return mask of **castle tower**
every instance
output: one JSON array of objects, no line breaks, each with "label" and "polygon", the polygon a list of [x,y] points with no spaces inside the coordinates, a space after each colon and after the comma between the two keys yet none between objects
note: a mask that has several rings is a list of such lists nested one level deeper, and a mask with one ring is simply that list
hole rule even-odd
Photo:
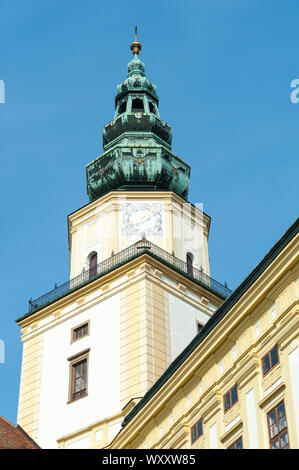
[{"label": "castle tower", "polygon": [[43,448],[67,447],[72,448],[101,448],[110,443],[119,430],[124,417],[212,316],[214,311],[230,293],[229,289],[210,278],[208,243],[210,219],[201,209],[187,202],[190,173],[190,166],[173,153],[171,145],[172,129],[160,116],[156,87],[146,78],[144,63],[138,58],[141,47],[136,35],[131,47],[133,58],[129,63],[127,79],[118,86],[113,120],[103,128],[103,154],[87,165],[87,190],[90,202],[67,217],[70,254],[70,280],[46,294],[29,302],[29,312],[17,320],[22,329],[23,352],[18,417],[18,422],[31,437]]}]

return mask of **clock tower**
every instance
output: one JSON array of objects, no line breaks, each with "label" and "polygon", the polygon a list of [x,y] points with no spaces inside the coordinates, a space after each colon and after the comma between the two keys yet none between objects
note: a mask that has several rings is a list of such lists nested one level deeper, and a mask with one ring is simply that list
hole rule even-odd
[{"label": "clock tower", "polygon": [[145,237],[157,245],[185,261],[188,253],[194,267],[209,275],[210,273],[207,241],[209,228],[210,218],[187,201],[190,177],[190,166],[172,152],[172,127],[160,117],[157,87],[145,76],[145,66],[138,56],[142,47],[137,38],[137,29],[135,29],[135,39],[130,47],[133,53],[133,58],[128,64],[127,78],[117,88],[117,94],[115,98],[115,110],[113,120],[103,127],[103,153],[86,166],[87,188],[90,203],[97,202],[88,207],[97,207],[102,213],[100,220],[97,215],[98,231],[87,227],[81,234],[75,229],[80,219],[80,210],[69,217],[71,257],[71,277],[78,275],[83,267],[88,270],[90,251],[90,238],[94,239],[94,250],[97,254],[98,261],[108,259],[112,253],[116,253]]},{"label": "clock tower", "polygon": [[146,78],[144,63],[138,58],[141,47],[136,35],[131,47],[133,58],[129,63],[127,78],[117,88],[114,118],[103,129],[103,154],[87,165],[86,170],[89,203],[68,216],[68,229],[70,256],[70,280],[29,303],[29,311],[17,320],[22,329],[23,355],[18,414],[18,423],[43,448],[99,448],[107,446],[119,431],[124,417],[212,316],[214,312],[231,291],[210,277],[208,246],[210,217],[203,212],[201,207],[187,202],[191,167],[172,152],[172,128],[161,118],[156,86]]}]

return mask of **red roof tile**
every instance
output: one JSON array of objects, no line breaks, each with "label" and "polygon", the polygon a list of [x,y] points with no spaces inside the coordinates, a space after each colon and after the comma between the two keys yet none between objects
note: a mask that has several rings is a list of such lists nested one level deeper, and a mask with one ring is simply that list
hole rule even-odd
[{"label": "red roof tile", "polygon": [[38,449],[39,447],[26,433],[19,425],[15,426],[7,420],[0,415],[0,449]]}]

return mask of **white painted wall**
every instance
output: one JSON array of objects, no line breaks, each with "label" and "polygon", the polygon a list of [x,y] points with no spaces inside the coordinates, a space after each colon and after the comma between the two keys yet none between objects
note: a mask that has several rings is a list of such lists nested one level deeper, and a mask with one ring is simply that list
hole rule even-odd
[{"label": "white painted wall", "polygon": [[[68,320],[45,332],[42,370],[38,444],[43,448],[57,448],[56,439],[99,420],[120,410],[120,298],[118,294],[90,308]],[[89,358],[88,383],[88,396],[68,404],[69,378],[69,361],[66,359],[86,349],[90,347]],[[71,344],[71,329],[88,320],[90,321],[90,335],[78,340]]]},{"label": "white painted wall", "polygon": [[217,424],[215,423],[211,426],[210,427],[209,431],[210,437],[210,449],[217,449],[218,446],[217,441]]},{"label": "white painted wall", "polygon": [[169,295],[170,326],[171,344],[171,360],[174,360],[191,341],[197,333],[197,321],[204,325],[210,317],[205,313],[199,310],[182,300],[171,294]]},{"label": "white painted wall", "polygon": [[257,416],[256,413],[256,401],[254,395],[254,389],[251,389],[246,395],[247,416],[248,418],[248,428],[249,448],[254,449],[259,449],[258,440]]}]

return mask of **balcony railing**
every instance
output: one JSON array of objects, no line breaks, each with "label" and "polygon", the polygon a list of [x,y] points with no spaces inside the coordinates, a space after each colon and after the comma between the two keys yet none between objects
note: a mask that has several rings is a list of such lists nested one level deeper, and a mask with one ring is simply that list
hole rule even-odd
[{"label": "balcony railing", "polygon": [[83,272],[79,275],[63,284],[55,288],[46,294],[34,300],[29,300],[29,313],[37,310],[55,301],[69,293],[83,286],[121,266],[145,253],[146,253],[180,273],[224,299],[226,299],[232,292],[227,286],[221,284],[201,271],[193,267],[145,239],[145,237],[139,241],[102,262],[95,267]]}]

